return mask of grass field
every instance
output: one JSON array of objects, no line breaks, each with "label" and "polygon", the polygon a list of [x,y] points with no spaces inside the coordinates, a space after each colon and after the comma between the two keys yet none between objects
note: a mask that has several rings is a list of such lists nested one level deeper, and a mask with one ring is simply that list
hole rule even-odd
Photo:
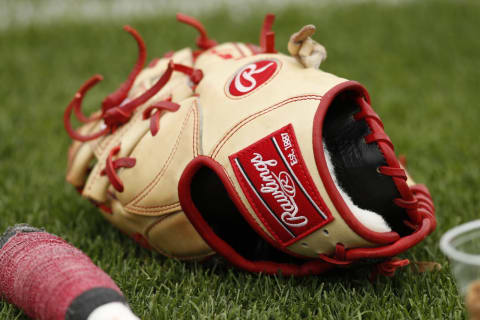
[{"label": "grass field", "polygon": [[[326,46],[329,56],[322,69],[361,82],[370,90],[374,107],[381,117],[398,153],[407,155],[410,171],[417,181],[428,184],[437,206],[438,228],[430,238],[401,256],[416,261],[428,260],[440,262],[445,267],[439,272],[419,274],[408,268],[399,271],[394,278],[381,278],[373,286],[367,279],[368,269],[341,271],[315,277],[293,278],[246,274],[230,268],[218,260],[205,265],[179,262],[142,249],[106,222],[89,202],[80,198],[64,180],[67,149],[70,143],[62,123],[63,110],[81,83],[95,72],[105,75],[104,82],[85,99],[90,111],[127,76],[137,49],[121,29],[122,24],[132,24],[143,35],[151,58],[170,50],[192,45],[196,34],[192,29],[177,24],[173,16],[113,22],[70,22],[2,31],[0,35],[0,232],[13,223],[26,222],[60,235],[85,252],[117,281],[137,314],[144,319],[464,319],[466,315],[462,300],[458,295],[448,263],[438,248],[439,237],[452,226],[480,217],[480,187],[479,107],[480,79],[480,5],[474,1],[442,2],[407,2],[396,5],[366,3],[322,6],[316,10],[302,10],[294,7],[278,10],[276,23],[277,49],[283,50],[290,34],[306,23],[315,23],[318,29],[316,39]],[[220,9],[201,18],[212,35],[220,42],[232,40],[256,42],[264,12],[260,10],[247,19],[236,18],[224,10]],[[0,319],[27,319],[17,308],[0,301]]]}]

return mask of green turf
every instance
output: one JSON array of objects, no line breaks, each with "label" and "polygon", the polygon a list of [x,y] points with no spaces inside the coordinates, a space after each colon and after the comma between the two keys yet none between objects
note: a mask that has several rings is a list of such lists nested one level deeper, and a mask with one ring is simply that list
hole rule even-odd
[{"label": "green turf", "polygon": [[[120,27],[126,23],[136,26],[147,42],[150,58],[169,50],[191,45],[196,34],[190,28],[178,25],[172,16],[162,16],[144,21],[126,21],[114,23],[70,23],[0,32],[0,231],[15,223],[26,222],[62,236],[85,252],[117,281],[137,314],[143,319],[433,319],[463,319],[466,315],[447,262],[437,246],[441,234],[457,224],[479,218],[480,182],[478,133],[480,114],[478,97],[480,86],[480,7],[476,2],[457,2],[409,2],[397,6],[372,4],[322,6],[314,10],[287,9],[276,13],[277,48],[284,50],[289,35],[303,24],[314,23],[318,28],[317,39],[327,47],[329,58],[322,68],[327,71],[362,82],[371,92],[374,107],[383,119],[387,131],[396,145],[396,152],[408,155],[410,171],[417,180],[428,184],[437,206],[438,229],[430,238],[401,256],[414,260],[435,260],[445,266],[441,272],[418,274],[409,269],[402,270],[393,278],[382,278],[373,286],[367,279],[368,269],[342,271],[326,275],[299,279],[248,274],[231,269],[217,260],[205,265],[183,263],[143,250],[103,220],[97,210],[64,182],[66,155],[70,141],[63,129],[62,118],[63,110],[81,83],[94,73],[105,74],[105,81],[85,99],[91,110],[126,77],[136,54],[136,47]],[[220,9],[202,19],[212,35],[221,42],[232,40],[255,42],[264,12],[259,10],[249,19],[236,19]],[[21,312],[5,302],[0,302],[0,319],[25,319]]]}]

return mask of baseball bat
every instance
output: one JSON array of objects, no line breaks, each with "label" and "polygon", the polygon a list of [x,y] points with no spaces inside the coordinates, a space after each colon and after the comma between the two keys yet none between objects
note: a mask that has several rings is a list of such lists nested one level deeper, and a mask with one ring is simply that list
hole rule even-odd
[{"label": "baseball bat", "polygon": [[8,228],[0,238],[0,297],[22,309],[26,315],[34,319],[45,320],[138,320],[129,307],[122,292],[112,279],[102,270],[95,265],[88,256],[59,237],[28,225],[23,224]]}]

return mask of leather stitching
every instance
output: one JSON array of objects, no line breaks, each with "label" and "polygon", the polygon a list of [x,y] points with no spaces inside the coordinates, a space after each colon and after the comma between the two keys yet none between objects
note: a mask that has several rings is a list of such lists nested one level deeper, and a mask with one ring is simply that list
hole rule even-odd
[{"label": "leather stitching", "polygon": [[191,109],[186,116],[183,122],[182,127],[177,137],[177,139],[166,161],[161,169],[150,183],[131,200],[126,204],[126,207],[131,206],[134,208],[143,208],[136,204],[146,197],[158,183],[161,179],[166,171],[178,148],[179,143],[187,125],[191,115],[194,111],[194,108]]},{"label": "leather stitching", "polygon": [[278,103],[268,107],[253,114],[248,116],[239,122],[224,135],[214,149],[210,156],[214,159],[218,154],[223,146],[231,137],[237,131],[244,126],[258,117],[285,105],[289,103],[307,100],[321,100],[322,96],[316,95],[304,95],[306,96],[301,96],[290,98]]},{"label": "leather stitching", "polygon": [[139,120],[138,114],[141,114],[141,111],[146,108],[148,104],[146,102],[145,105],[137,109],[140,113],[135,114],[136,118],[132,118],[132,120],[118,130],[116,134],[105,137],[94,150],[94,152],[99,151],[101,155],[98,159],[98,161],[95,167],[89,175],[93,175],[92,181],[87,185],[86,190],[91,191],[93,187],[101,176],[100,177],[100,172],[105,168],[104,164],[106,158],[108,154],[104,152],[108,146],[119,144],[127,133],[129,128],[138,122]]}]

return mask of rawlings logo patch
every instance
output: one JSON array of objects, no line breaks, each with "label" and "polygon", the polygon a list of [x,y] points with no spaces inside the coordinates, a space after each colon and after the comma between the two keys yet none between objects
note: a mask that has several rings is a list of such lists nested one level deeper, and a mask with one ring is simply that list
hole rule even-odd
[{"label": "rawlings logo patch", "polygon": [[228,84],[226,90],[231,97],[238,98],[247,95],[268,82],[271,78],[275,76],[280,68],[280,62],[275,59],[265,59],[250,63],[238,70]]},{"label": "rawlings logo patch", "polygon": [[274,235],[278,242],[284,246],[290,245],[333,220],[332,216],[319,194],[307,169],[299,148],[291,123],[248,147],[229,157],[232,166],[243,191],[256,214]]},{"label": "rawlings logo patch", "polygon": [[277,160],[263,160],[262,155],[258,153],[254,153],[254,157],[250,161],[257,171],[262,180],[260,191],[263,194],[270,194],[276,203],[276,204],[280,206],[283,212],[281,213],[280,217],[284,224],[295,228],[304,226],[308,223],[308,219],[304,216],[297,216],[298,211],[298,207],[295,202],[296,188],[291,176],[285,171],[280,171],[277,175],[270,171],[269,167],[277,167],[278,163]]}]

